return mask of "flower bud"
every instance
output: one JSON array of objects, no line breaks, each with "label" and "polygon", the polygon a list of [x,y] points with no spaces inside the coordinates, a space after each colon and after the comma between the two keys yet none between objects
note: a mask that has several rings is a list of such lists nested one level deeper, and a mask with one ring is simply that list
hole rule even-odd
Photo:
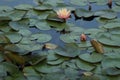
[{"label": "flower bud", "polygon": [[82,41],[86,41],[87,39],[86,35],[82,33],[80,37],[81,42]]}]

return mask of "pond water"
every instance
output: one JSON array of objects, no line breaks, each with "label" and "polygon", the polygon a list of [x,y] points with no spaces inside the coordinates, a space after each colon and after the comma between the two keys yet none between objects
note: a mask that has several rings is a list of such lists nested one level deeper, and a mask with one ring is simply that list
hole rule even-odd
[{"label": "pond water", "polygon": [[[111,9],[106,3],[102,3],[109,0],[99,0],[101,1],[94,0],[90,2],[86,0],[88,2],[86,6],[80,6],[75,2],[80,0],[64,0],[62,7],[65,5],[68,8],[72,10],[71,15],[69,19],[65,21],[58,18],[56,18],[55,7],[57,6],[53,5],[51,10],[51,4],[45,0],[48,3],[39,7],[34,0],[0,0],[0,6],[11,6],[7,7],[8,13],[10,8],[10,13],[5,17],[7,10],[1,11],[2,15],[0,13],[0,36],[1,40],[0,41],[0,53],[6,53],[4,54],[0,54],[0,68],[5,68],[2,72],[0,69],[0,74],[0,80],[13,80],[40,80],[38,79],[45,80],[86,80],[90,79],[95,80],[120,80],[119,72],[120,68],[120,63],[119,65],[120,59],[120,25],[120,1],[118,0],[113,1]],[[16,9],[13,7],[23,3],[32,5],[33,7],[27,5],[28,8],[21,7],[21,6]],[[81,34],[85,34],[84,38],[87,37],[87,40],[83,41],[81,39]],[[93,41],[95,45],[92,44],[92,39],[96,39],[96,41]],[[61,4],[58,5],[57,8],[61,8]],[[54,0],[50,1],[54,4]],[[60,0],[55,0],[57,2],[60,2]],[[12,73],[18,72],[16,75]],[[10,7],[14,9],[12,11]],[[46,43],[52,43],[48,45]],[[84,2],[83,0],[80,1]],[[6,10],[6,7],[2,7],[5,8]],[[53,76],[56,75],[57,77]],[[45,1],[41,0],[39,1]],[[104,75],[103,73],[104,70]]]}]

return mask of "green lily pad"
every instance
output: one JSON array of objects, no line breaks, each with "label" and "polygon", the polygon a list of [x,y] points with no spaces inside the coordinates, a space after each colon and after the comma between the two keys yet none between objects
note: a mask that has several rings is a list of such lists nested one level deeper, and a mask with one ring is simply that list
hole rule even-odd
[{"label": "green lily pad", "polygon": [[47,34],[32,34],[30,38],[32,40],[36,40],[37,38],[37,42],[43,43],[46,42],[50,41],[52,39],[51,35]]},{"label": "green lily pad", "polygon": [[49,50],[47,56],[47,60],[50,61],[54,61],[60,58],[58,57],[60,56],[57,56],[54,50]]},{"label": "green lily pad", "polygon": [[47,0],[43,3],[46,4],[48,4],[52,6],[57,6],[58,3],[64,3],[64,1],[62,0],[58,0],[50,1],[52,0]]},{"label": "green lily pad", "polygon": [[0,6],[0,11],[12,11],[14,9],[8,6]]},{"label": "green lily pad", "polygon": [[86,10],[81,8],[82,9],[76,9],[75,12],[76,16],[81,17],[90,17],[94,15],[95,14],[91,11]]},{"label": "green lily pad", "polygon": [[100,16],[102,18],[113,19],[117,17],[117,13],[111,10],[104,10],[100,11],[95,12],[94,16],[95,15],[96,16]]},{"label": "green lily pad", "polygon": [[26,11],[19,10],[15,10],[10,13],[12,14],[9,14],[10,19],[12,19],[12,21],[16,21],[21,20],[24,16],[26,12]]},{"label": "green lily pad", "polygon": [[2,72],[2,71],[9,72],[9,74],[13,75],[19,72],[19,71],[16,65],[13,64],[9,62],[2,62],[0,65],[1,69],[0,73],[1,72],[4,74],[4,72]]},{"label": "green lily pad", "polygon": [[42,45],[33,43],[34,44],[17,44],[15,45],[21,49],[29,51],[41,50],[43,46]]},{"label": "green lily pad", "polygon": [[49,25],[48,25],[46,21],[41,21],[43,20],[39,21],[39,22],[35,24],[38,29],[43,30],[50,30],[51,29]]},{"label": "green lily pad", "polygon": [[23,29],[27,27],[27,25],[23,24],[18,23],[20,22],[13,21],[9,23],[10,27],[15,30],[18,30]]},{"label": "green lily pad", "polygon": [[108,68],[103,71],[105,74],[115,76],[116,75],[120,75],[120,70],[116,68],[112,67],[110,68]]},{"label": "green lily pad", "polygon": [[103,33],[99,33],[97,36],[98,41],[102,43],[103,44],[113,46],[120,46],[119,39],[120,34],[119,36],[119,34],[110,34],[109,32],[105,32]]},{"label": "green lily pad", "polygon": [[79,59],[75,61],[77,62],[76,63],[77,67],[83,70],[90,71],[94,69],[95,67],[95,66],[87,62],[83,61]]},{"label": "green lily pad", "polygon": [[59,67],[57,66],[52,66],[45,64],[39,64],[41,65],[37,65],[34,67],[38,72],[45,73],[52,73],[61,71]]},{"label": "green lily pad", "polygon": [[49,10],[52,10],[52,6],[47,4],[43,4],[43,5],[35,7],[34,9],[37,10],[45,11],[44,10],[46,11]]},{"label": "green lily pad", "polygon": [[120,68],[120,63],[119,65],[120,58],[120,54],[118,53],[112,53],[110,54],[106,54],[106,55],[105,59],[104,57],[101,64],[104,70],[105,69],[112,67],[115,67]]},{"label": "green lily pad", "polygon": [[33,6],[28,4],[22,4],[15,6],[15,9],[24,10],[29,10],[33,8]]},{"label": "green lily pad", "polygon": [[[66,78],[66,76],[61,72],[54,72],[56,73],[51,73],[44,76],[43,76],[42,80],[65,80]],[[53,76],[54,75],[56,76]]]},{"label": "green lily pad", "polygon": [[59,48],[55,49],[56,54],[67,57],[77,57],[75,56],[79,55],[80,51],[77,45],[75,44],[68,44],[64,47],[66,48]]},{"label": "green lily pad", "polygon": [[104,25],[103,24],[103,28],[110,29],[116,28],[120,28],[120,23],[118,22],[110,22],[112,23],[108,23]]},{"label": "green lily pad", "polygon": [[62,34],[60,37],[61,40],[66,43],[73,43],[77,41],[78,40],[80,40],[80,36],[73,33],[69,33],[71,34]]},{"label": "green lily pad", "polygon": [[26,15],[25,17],[30,18],[35,18],[41,20],[42,19],[46,19],[47,17],[50,13],[50,11],[45,11],[33,10],[29,10]]},{"label": "green lily pad", "polygon": [[28,36],[32,34],[32,32],[30,30],[26,29],[20,29],[18,33],[19,33],[23,36]]},{"label": "green lily pad", "polygon": [[73,80],[79,78],[78,73],[79,75],[79,71],[75,70],[77,69],[68,68],[66,69],[65,70],[65,74],[68,79]]},{"label": "green lily pad", "polygon": [[64,58],[59,58],[61,59],[58,59],[54,61],[48,61],[47,64],[53,65],[57,65],[62,63],[63,61],[64,63]]},{"label": "green lily pad", "polygon": [[19,53],[21,55],[27,54],[29,52],[25,50],[18,47],[14,44],[9,44],[11,45],[6,45],[5,48],[5,50],[9,50],[10,51]]},{"label": "green lily pad", "polygon": [[75,5],[78,5],[83,6],[87,5],[87,0],[72,0],[69,2]]},{"label": "green lily pad", "polygon": [[35,70],[34,68],[30,66],[31,67],[25,67],[23,70],[24,74],[26,77],[31,76],[39,76],[39,75]]},{"label": "green lily pad", "polygon": [[91,43],[88,41],[86,42],[82,42],[79,44],[78,45],[80,48],[91,47]]},{"label": "green lily pad", "polygon": [[103,55],[98,53],[93,53],[91,54],[83,54],[79,55],[79,58],[85,61],[92,63],[96,63],[101,61],[103,57]]},{"label": "green lily pad", "polygon": [[9,39],[11,43],[15,43],[19,42],[22,38],[22,36],[18,33],[14,32],[10,32],[12,33],[6,33],[5,36]]},{"label": "green lily pad", "polygon": [[116,12],[120,12],[120,6],[115,6],[111,9]]}]

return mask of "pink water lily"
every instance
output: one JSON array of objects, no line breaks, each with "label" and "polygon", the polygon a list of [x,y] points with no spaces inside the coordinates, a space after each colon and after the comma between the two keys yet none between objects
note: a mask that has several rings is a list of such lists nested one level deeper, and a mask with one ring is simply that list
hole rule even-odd
[{"label": "pink water lily", "polygon": [[72,11],[65,9],[67,8],[61,8],[63,9],[59,9],[57,12],[58,17],[61,19],[65,19],[65,20],[69,18],[70,16],[70,12]]},{"label": "pink water lily", "polygon": [[86,35],[82,33],[80,36],[80,40],[82,41],[86,41],[87,39]]}]

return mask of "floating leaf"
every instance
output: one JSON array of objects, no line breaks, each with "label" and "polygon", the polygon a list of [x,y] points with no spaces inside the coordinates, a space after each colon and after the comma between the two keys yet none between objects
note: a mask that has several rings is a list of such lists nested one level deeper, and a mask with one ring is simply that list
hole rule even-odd
[{"label": "floating leaf", "polygon": [[[7,72],[12,75],[13,75],[19,72],[19,70],[17,66],[9,62],[3,62],[0,64],[1,70],[0,72],[3,73],[4,76],[6,72],[7,74]],[[3,71],[5,72],[2,72]],[[1,75],[2,75],[2,74],[1,73]]]},{"label": "floating leaf", "polygon": [[8,11],[6,12],[11,11],[13,10],[11,7],[7,6],[0,6],[0,11]]},{"label": "floating leaf", "polygon": [[42,30],[50,30],[51,29],[49,25],[48,25],[46,21],[41,21],[43,20],[40,21],[34,25],[39,29]]},{"label": "floating leaf", "polygon": [[75,5],[78,5],[83,6],[87,5],[87,0],[71,0],[71,3]]},{"label": "floating leaf", "polygon": [[58,59],[54,61],[48,61],[47,64],[53,65],[57,65],[62,63],[63,61],[64,63],[64,58],[59,58],[61,59]]},{"label": "floating leaf", "polygon": [[108,68],[103,71],[105,74],[114,76],[115,75],[120,75],[120,70],[114,67],[110,67],[112,68]]},{"label": "floating leaf", "polygon": [[21,20],[24,16],[26,12],[27,11],[24,11],[20,10],[22,11],[18,10],[14,10],[14,12],[13,10],[9,16],[12,20],[12,21],[16,21]]},{"label": "floating leaf", "polygon": [[103,28],[110,29],[116,28],[120,28],[120,23],[118,22],[110,22],[112,23],[108,23],[104,25],[103,24]]},{"label": "floating leaf", "polygon": [[52,39],[51,35],[47,34],[35,34],[31,35],[30,39],[33,40],[37,39],[37,43],[38,42],[42,43],[50,41]]},{"label": "floating leaf", "polygon": [[84,61],[78,59],[76,62],[77,67],[83,70],[90,71],[94,69],[95,67],[95,66],[91,64]]},{"label": "floating leaf", "polygon": [[46,19],[47,17],[50,13],[49,11],[45,11],[33,10],[29,10],[26,15],[25,17],[30,18],[35,18],[41,20],[42,19]]},{"label": "floating leaf", "polygon": [[119,65],[120,60],[119,55],[120,57],[120,54],[118,54],[118,57],[109,58],[111,57],[109,57],[103,58],[101,65],[102,65],[103,69],[106,69],[112,67],[116,67],[120,68],[120,63]]},{"label": "floating leaf", "polygon": [[47,60],[49,61],[53,61],[58,59],[60,57],[56,55],[55,51],[51,50],[48,51]]},{"label": "floating leaf", "polygon": [[79,55],[79,58],[85,61],[92,63],[96,63],[101,61],[103,57],[103,55],[98,53],[93,53],[91,54],[83,54]]},{"label": "floating leaf", "polygon": [[68,68],[66,69],[65,70],[65,74],[68,79],[73,80],[79,78],[78,73],[79,75],[79,71],[75,70],[77,69]]},{"label": "floating leaf", "polygon": [[40,65],[36,65],[34,68],[39,72],[46,73],[50,73],[59,72],[60,70],[61,69],[57,66],[52,66],[44,64],[45,65],[41,64]]},{"label": "floating leaf", "polygon": [[94,16],[95,15],[96,16],[100,16],[102,18],[112,19],[116,18],[117,15],[114,11],[110,10],[104,10],[100,11],[95,12]]},{"label": "floating leaf", "polygon": [[12,33],[6,33],[5,36],[9,39],[11,43],[15,43],[19,42],[22,38],[23,37],[19,34],[15,32],[10,32]]},{"label": "floating leaf", "polygon": [[28,10],[33,8],[33,6],[28,4],[22,4],[15,6],[16,9],[23,10]]},{"label": "floating leaf", "polygon": [[120,46],[119,39],[120,34],[119,36],[119,34],[115,35],[116,34],[111,34],[108,32],[103,32],[105,33],[100,33],[96,36],[99,42],[106,45],[115,46]]},{"label": "floating leaf", "polygon": [[80,8],[82,9],[76,9],[75,12],[76,16],[79,17],[90,17],[94,15],[94,13],[93,12]]},{"label": "floating leaf", "polygon": [[43,5],[35,7],[34,9],[37,10],[45,11],[50,10],[52,10],[52,6],[47,4],[43,4]]},{"label": "floating leaf", "polygon": [[73,43],[80,39],[80,36],[73,33],[69,33],[71,34],[64,34],[60,36],[60,39],[66,43]]},{"label": "floating leaf", "polygon": [[41,50],[43,46],[39,44],[32,43],[30,44],[17,44],[15,45],[21,49],[29,51]]},{"label": "floating leaf", "polygon": [[56,54],[67,57],[76,57],[80,52],[80,51],[77,45],[75,44],[68,44],[64,47],[66,48],[58,48],[55,50]]}]

